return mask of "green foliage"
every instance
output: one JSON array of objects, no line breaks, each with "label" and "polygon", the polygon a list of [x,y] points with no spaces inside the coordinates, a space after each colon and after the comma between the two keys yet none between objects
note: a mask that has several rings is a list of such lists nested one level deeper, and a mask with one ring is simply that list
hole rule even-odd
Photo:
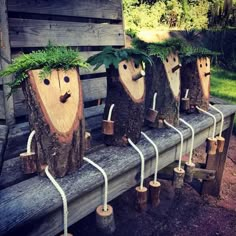
[{"label": "green foliage", "polygon": [[149,56],[145,53],[140,51],[140,50],[132,48],[116,49],[115,49],[111,47],[105,47],[103,51],[95,55],[88,58],[87,62],[91,64],[92,65],[96,65],[94,69],[95,70],[99,68],[100,66],[104,64],[107,69],[111,65],[112,65],[116,68],[118,68],[118,65],[121,61],[126,60],[130,60],[131,58],[138,64],[142,62],[148,63],[152,63],[152,62]]},{"label": "green foliage", "polygon": [[144,51],[150,56],[155,56],[160,57],[161,60],[164,61],[168,55],[172,52],[178,52],[180,58],[183,63],[188,63],[193,60],[199,57],[213,57],[219,55],[219,53],[200,46],[195,46],[189,43],[183,39],[177,38],[171,38],[166,40],[162,42],[154,43],[147,43],[143,41],[136,38],[135,38],[132,43],[134,47]]},{"label": "green foliage", "polygon": [[50,74],[52,69],[62,69],[66,71],[72,68],[81,67],[88,68],[88,64],[81,58],[78,51],[73,50],[69,48],[63,47],[48,46],[47,48],[42,50],[34,51],[32,53],[20,55],[18,58],[14,59],[12,63],[4,70],[0,72],[0,76],[7,76],[15,73],[15,78],[9,85],[11,88],[11,92],[10,96],[15,89],[26,79],[28,78],[27,71],[35,69],[41,69],[40,78],[43,78]]}]

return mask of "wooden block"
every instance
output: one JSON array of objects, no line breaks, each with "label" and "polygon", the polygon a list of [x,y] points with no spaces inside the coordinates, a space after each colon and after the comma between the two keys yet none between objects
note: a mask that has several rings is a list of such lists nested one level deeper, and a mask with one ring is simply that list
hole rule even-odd
[{"label": "wooden block", "polygon": [[176,167],[175,169],[174,167],[173,176],[173,186],[176,188],[182,188],[182,187],[184,183],[184,177],[185,173],[184,169]]},{"label": "wooden block", "polygon": [[184,168],[185,172],[184,181],[188,183],[191,183],[193,179],[195,164],[193,163],[189,164],[191,163],[186,162]]},{"label": "wooden block", "polygon": [[100,231],[104,234],[110,234],[114,233],[116,228],[115,223],[113,211],[113,209],[111,205],[108,205],[108,207],[107,211],[104,211],[103,208],[105,206],[101,205],[97,207],[96,212],[96,225],[99,231]]},{"label": "wooden block", "polygon": [[150,197],[151,203],[153,207],[157,207],[160,203],[160,189],[161,185],[159,181],[153,182],[155,181],[150,181],[149,184]]},{"label": "wooden block", "polygon": [[141,190],[140,186],[139,186],[135,188],[136,192],[136,207],[137,211],[141,212],[145,210],[147,206],[147,201],[148,197],[147,192],[148,194],[148,189],[145,187],[144,186]]}]

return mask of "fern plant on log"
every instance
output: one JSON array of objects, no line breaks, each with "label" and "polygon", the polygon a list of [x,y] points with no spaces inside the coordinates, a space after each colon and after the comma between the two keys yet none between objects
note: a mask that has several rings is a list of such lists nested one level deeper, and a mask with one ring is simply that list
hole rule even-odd
[{"label": "fern plant on log", "polygon": [[47,164],[51,173],[58,178],[74,171],[82,165],[84,149],[84,127],[83,104],[83,100],[81,84],[79,73],[77,67],[87,67],[87,64],[80,58],[79,53],[68,48],[62,47],[55,47],[51,46],[46,49],[19,56],[6,70],[0,72],[0,77],[14,73],[16,78],[10,85],[13,93],[17,87],[21,85],[29,108],[29,121],[31,129],[35,131],[35,139],[36,137],[35,147],[37,170],[39,173],[44,174],[44,169]]},{"label": "fern plant on log", "polygon": [[[96,65],[95,69],[104,64],[107,70],[107,95],[104,113],[103,117],[104,125],[108,123],[113,126],[108,133],[106,127],[103,128],[104,137],[104,141],[106,145],[125,146],[128,144],[128,137],[136,144],[140,138],[142,125],[144,120],[144,107],[145,91],[144,72],[142,66],[142,62],[152,63],[151,62],[150,58],[144,53],[132,48],[120,49],[116,49],[109,47],[107,47],[100,53],[89,58],[88,61],[91,65]],[[114,107],[112,111],[111,110],[112,104]],[[110,121],[108,118],[110,112]]]}]

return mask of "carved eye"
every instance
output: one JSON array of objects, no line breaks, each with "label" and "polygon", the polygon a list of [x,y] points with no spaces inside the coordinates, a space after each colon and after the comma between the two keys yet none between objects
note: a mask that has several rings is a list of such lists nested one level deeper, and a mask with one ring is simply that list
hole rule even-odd
[{"label": "carved eye", "polygon": [[168,58],[166,58],[166,62],[168,62]]},{"label": "carved eye", "polygon": [[51,82],[47,79],[43,79],[45,80],[43,81],[45,85],[49,85],[50,83]]},{"label": "carved eye", "polygon": [[200,64],[201,69],[202,68],[202,64]]},{"label": "carved eye", "polygon": [[139,68],[139,64],[135,63],[135,65],[134,65],[137,70]]},{"label": "carved eye", "polygon": [[65,75],[64,80],[66,83],[69,83],[70,79],[67,75],[66,77]]},{"label": "carved eye", "polygon": [[206,68],[208,66],[207,62],[206,64]]},{"label": "carved eye", "polygon": [[175,56],[173,59],[174,63],[176,60]]},{"label": "carved eye", "polygon": [[127,68],[127,65],[125,64],[124,63],[123,67],[126,71]]}]

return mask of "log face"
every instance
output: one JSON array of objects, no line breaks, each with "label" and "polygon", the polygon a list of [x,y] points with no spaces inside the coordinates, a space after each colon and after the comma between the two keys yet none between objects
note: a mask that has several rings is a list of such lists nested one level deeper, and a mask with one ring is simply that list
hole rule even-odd
[{"label": "log face", "polygon": [[[128,137],[135,143],[139,141],[141,134],[141,129],[143,124],[144,118],[144,102],[145,88],[144,90],[144,94],[136,103],[133,99],[130,94],[121,82],[119,71],[112,66],[107,70],[107,93],[106,104],[105,106],[103,120],[107,120],[110,107],[114,103],[114,108],[112,113],[111,120],[114,121],[114,135],[104,135],[104,141],[106,145],[124,146],[128,145]],[[127,77],[131,79],[129,72]],[[125,76],[123,73],[121,77]]]},{"label": "log face", "polygon": [[[145,104],[145,110],[146,108],[145,114],[147,114],[149,109],[152,108],[154,94],[157,93],[156,102],[156,109],[158,113],[157,117],[154,123],[149,123],[150,126],[155,127],[159,127],[159,123],[158,120],[161,119],[161,120],[166,119],[170,123],[176,126],[179,124],[179,104],[180,100],[179,97],[180,89],[178,86],[180,85],[180,78],[175,74],[174,76],[170,75],[168,80],[167,76],[168,72],[167,72],[165,67],[160,58],[156,57],[152,57],[153,62],[154,62],[153,66],[146,65],[146,91],[147,89]],[[179,82],[173,82],[170,86],[170,81],[175,80]],[[179,88],[178,89],[174,88],[174,84]],[[169,67],[169,73],[173,73],[172,72]],[[171,85],[173,88],[172,90]]]},{"label": "log face", "polygon": [[[39,70],[35,71],[30,71],[29,74],[30,78],[23,83],[23,89],[29,109],[29,121],[31,128],[36,131],[36,146],[35,150],[37,157],[37,171],[43,174],[45,166],[49,164],[49,169],[52,174],[57,177],[62,177],[65,175],[74,171],[82,165],[82,161],[84,149],[84,131],[83,104],[81,84],[77,71],[75,70],[65,72],[61,71],[53,71],[49,81],[40,80],[39,76]],[[69,89],[70,91],[71,95],[63,104],[60,100],[60,96]],[[66,83],[64,86],[62,82]],[[52,84],[51,88],[48,87]]]},{"label": "log face", "polygon": [[197,61],[197,66],[200,82],[204,98],[207,99],[209,99],[210,89],[210,74],[207,73],[210,73],[210,59],[208,58],[198,58]]},{"label": "log face", "polygon": [[181,70],[181,97],[184,97],[186,89],[189,89],[189,93],[188,97],[190,100],[190,107],[193,107],[198,106],[204,110],[208,110],[209,105],[210,87],[210,75],[205,76],[205,72],[206,73],[210,72],[210,62],[209,58],[201,58],[184,65],[183,66]]},{"label": "log face", "polygon": [[170,53],[164,62],[164,66],[166,73],[167,78],[169,82],[170,87],[173,94],[177,101],[179,99],[180,91],[180,70],[178,69],[174,71],[172,71],[175,67],[179,65],[179,59],[178,55],[174,53]]},{"label": "log face", "polygon": [[142,68],[143,67],[139,64],[137,64],[132,60],[128,61],[124,61],[120,62],[118,67],[119,75],[119,79],[127,93],[134,102],[142,102],[144,99],[145,88],[144,81],[144,77],[142,77],[139,79],[134,81],[133,78],[133,77],[141,72]]}]

